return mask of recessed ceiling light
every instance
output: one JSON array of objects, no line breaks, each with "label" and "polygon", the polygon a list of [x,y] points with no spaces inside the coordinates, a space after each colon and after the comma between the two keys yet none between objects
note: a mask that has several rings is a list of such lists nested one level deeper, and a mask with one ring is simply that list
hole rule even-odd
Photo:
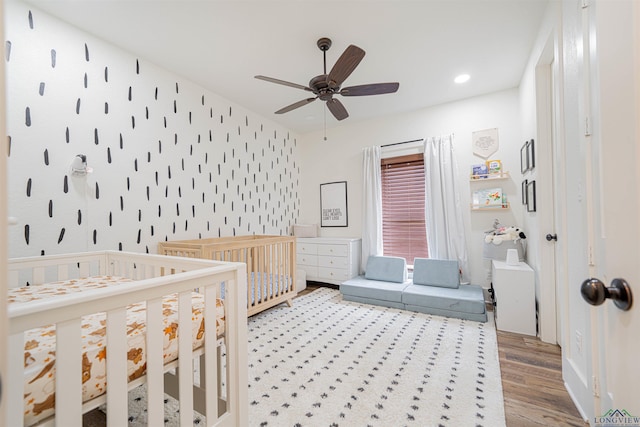
[{"label": "recessed ceiling light", "polygon": [[454,79],[454,82],[460,84],[466,82],[470,79],[470,75],[466,74],[461,74]]}]

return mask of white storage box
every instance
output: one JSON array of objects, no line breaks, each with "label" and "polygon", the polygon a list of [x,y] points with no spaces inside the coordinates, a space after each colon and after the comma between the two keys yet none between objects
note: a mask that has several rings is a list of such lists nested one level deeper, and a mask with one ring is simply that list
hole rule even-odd
[{"label": "white storage box", "polygon": [[318,237],[318,228],[317,224],[311,224],[307,225],[301,224],[295,224],[294,227],[294,236],[304,238],[314,237]]},{"label": "white storage box", "polygon": [[516,249],[518,253],[518,257],[519,261],[524,261],[525,257],[525,248],[523,244],[523,238],[518,240],[506,240],[497,245],[491,242],[487,243],[483,241],[483,257],[489,259],[502,261],[506,260],[508,249]]}]

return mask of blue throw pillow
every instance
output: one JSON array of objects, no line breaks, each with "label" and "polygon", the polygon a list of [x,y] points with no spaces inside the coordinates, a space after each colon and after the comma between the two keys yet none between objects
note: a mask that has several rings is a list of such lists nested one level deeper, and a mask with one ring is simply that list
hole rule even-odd
[{"label": "blue throw pillow", "polygon": [[453,288],[458,288],[460,283],[460,276],[458,262],[453,260],[447,260],[420,258],[414,258],[413,283],[420,285]]},{"label": "blue throw pillow", "polygon": [[379,256],[369,256],[365,273],[365,279],[391,282],[402,283],[407,280],[407,275],[406,260],[401,257]]}]

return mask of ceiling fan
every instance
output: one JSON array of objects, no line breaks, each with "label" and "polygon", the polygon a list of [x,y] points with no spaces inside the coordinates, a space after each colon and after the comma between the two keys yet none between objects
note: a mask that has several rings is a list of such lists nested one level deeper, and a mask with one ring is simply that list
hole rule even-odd
[{"label": "ceiling fan", "polygon": [[318,99],[325,101],[329,110],[337,120],[346,119],[349,115],[344,106],[334,95],[351,96],[363,96],[383,94],[396,92],[399,87],[399,82],[368,84],[341,88],[342,84],[356,68],[365,55],[365,51],[354,45],[349,45],[338,59],[329,73],[327,75],[326,58],[326,51],[331,47],[332,41],[327,37],[317,40],[317,47],[323,52],[324,60],[324,73],[312,78],[307,86],[289,82],[282,80],[260,75],[254,76],[257,79],[292,87],[312,92],[315,96],[298,101],[275,112],[275,114],[283,114],[308,104]]}]

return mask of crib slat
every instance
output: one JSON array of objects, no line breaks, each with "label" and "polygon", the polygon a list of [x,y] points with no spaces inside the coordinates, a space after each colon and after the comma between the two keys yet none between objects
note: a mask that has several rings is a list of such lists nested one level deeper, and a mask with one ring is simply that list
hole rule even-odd
[{"label": "crib slat", "polygon": [[106,360],[107,394],[107,427],[115,427],[127,425],[128,419],[127,386],[127,376],[122,374],[127,372],[126,307],[123,307],[107,312],[106,327],[106,335],[108,347],[108,351]]},{"label": "crib slat", "polygon": [[45,272],[44,268],[33,268],[32,284],[41,284],[45,282]]},{"label": "crib slat", "polygon": [[24,362],[24,337],[23,333],[17,333],[9,336],[8,343],[9,352],[7,360],[7,378],[4,384],[12,384],[12,386],[3,388],[6,394],[6,398],[5,402],[8,413],[7,425],[21,427],[23,426],[23,412],[24,380],[23,376]]},{"label": "crib slat", "polygon": [[214,286],[209,286],[205,288],[205,308],[204,312],[205,328],[205,353],[204,357],[205,361],[204,366],[200,365],[200,369],[206,369],[208,374],[204,377],[204,388],[206,392],[205,412],[208,425],[213,425],[218,419],[218,413],[217,409],[218,405],[219,391],[218,363],[220,362],[217,357],[216,311],[216,291],[221,285],[217,284]]},{"label": "crib slat", "polygon": [[178,316],[179,320],[178,325],[178,360],[179,384],[178,388],[180,412],[180,426],[192,425],[193,421],[193,378],[192,345],[192,301],[191,290],[180,292],[178,299]]},{"label": "crib slat", "polygon": [[77,427],[82,427],[82,376],[81,323],[80,318],[58,323],[56,327],[56,361],[55,402],[56,424],[60,426]]},{"label": "crib slat", "polygon": [[161,426],[164,422],[164,412],[163,408],[164,402],[163,359],[162,298],[157,298],[152,300],[147,301],[147,320],[146,343],[147,371],[147,388],[148,422],[148,426]]}]

